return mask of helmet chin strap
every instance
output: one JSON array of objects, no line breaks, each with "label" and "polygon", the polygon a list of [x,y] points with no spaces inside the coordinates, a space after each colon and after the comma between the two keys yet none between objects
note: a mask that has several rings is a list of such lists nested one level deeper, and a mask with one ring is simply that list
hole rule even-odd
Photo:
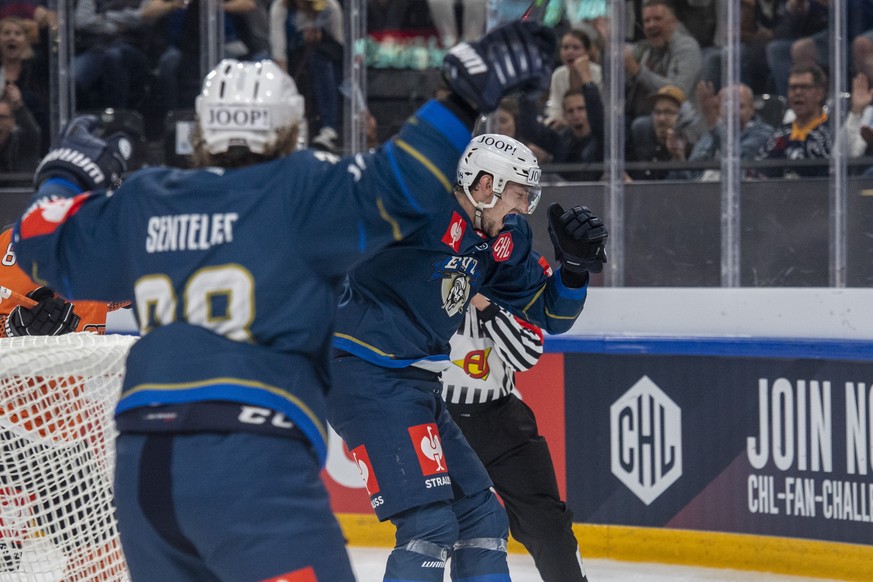
[{"label": "helmet chin strap", "polygon": [[473,219],[474,228],[481,231],[483,229],[482,224],[482,216],[484,208],[484,204],[480,202],[476,206],[475,210],[474,221]]},{"label": "helmet chin strap", "polygon": [[487,204],[483,202],[475,200],[472,194],[467,186],[463,186],[463,191],[475,210],[473,221],[474,228],[481,231],[483,230],[482,221],[482,216],[485,209],[493,208],[501,197],[500,194],[492,192],[492,200]]}]

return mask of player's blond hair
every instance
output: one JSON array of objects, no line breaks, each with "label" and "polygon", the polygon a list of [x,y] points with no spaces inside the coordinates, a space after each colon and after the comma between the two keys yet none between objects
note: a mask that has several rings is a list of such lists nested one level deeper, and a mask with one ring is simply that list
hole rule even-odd
[{"label": "player's blond hair", "polygon": [[289,155],[298,147],[299,125],[295,124],[278,131],[276,138],[267,148],[263,154],[252,153],[246,146],[231,146],[227,152],[216,154],[209,152],[205,142],[200,131],[199,124],[195,124],[191,137],[193,152],[191,165],[195,168],[211,167],[234,168],[239,168],[265,162]]}]

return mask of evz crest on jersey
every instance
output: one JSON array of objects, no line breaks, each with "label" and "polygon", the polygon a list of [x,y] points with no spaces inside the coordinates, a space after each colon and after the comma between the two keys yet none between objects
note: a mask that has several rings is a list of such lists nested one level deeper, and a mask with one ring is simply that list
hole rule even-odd
[{"label": "evz crest on jersey", "polygon": [[450,317],[462,313],[466,306],[471,295],[471,285],[480,275],[477,269],[478,261],[472,257],[463,257],[453,256],[434,265],[434,272],[431,279],[441,279],[442,307]]}]

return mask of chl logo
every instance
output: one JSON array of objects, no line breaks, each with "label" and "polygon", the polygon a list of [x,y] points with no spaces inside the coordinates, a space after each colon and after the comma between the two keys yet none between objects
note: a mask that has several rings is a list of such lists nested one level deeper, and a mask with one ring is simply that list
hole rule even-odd
[{"label": "chl logo", "polygon": [[639,381],[610,406],[611,460],[611,471],[640,499],[648,506],[682,475],[681,409],[647,376],[643,376]]},{"label": "chl logo", "polygon": [[437,427],[435,423],[430,423],[413,426],[408,428],[409,433],[420,464],[423,476],[427,476],[447,472],[447,467],[443,455],[441,440]]},{"label": "chl logo", "polygon": [[503,262],[510,258],[514,247],[511,232],[504,232],[495,240],[492,246],[492,256],[496,262]]},{"label": "chl logo", "polygon": [[377,494],[380,490],[369,456],[364,445],[361,445],[350,451],[355,461],[355,463],[360,473],[366,489],[370,496]]}]

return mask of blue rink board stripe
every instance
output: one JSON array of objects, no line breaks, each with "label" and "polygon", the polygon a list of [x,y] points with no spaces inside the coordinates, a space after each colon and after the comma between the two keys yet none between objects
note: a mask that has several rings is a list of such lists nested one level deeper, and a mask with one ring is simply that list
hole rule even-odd
[{"label": "blue rink board stripe", "polygon": [[814,359],[864,361],[873,361],[873,340],[803,339],[779,338],[665,336],[619,336],[609,335],[587,336],[547,336],[544,345],[544,351],[548,353],[583,353],[617,355],[667,355]]}]

